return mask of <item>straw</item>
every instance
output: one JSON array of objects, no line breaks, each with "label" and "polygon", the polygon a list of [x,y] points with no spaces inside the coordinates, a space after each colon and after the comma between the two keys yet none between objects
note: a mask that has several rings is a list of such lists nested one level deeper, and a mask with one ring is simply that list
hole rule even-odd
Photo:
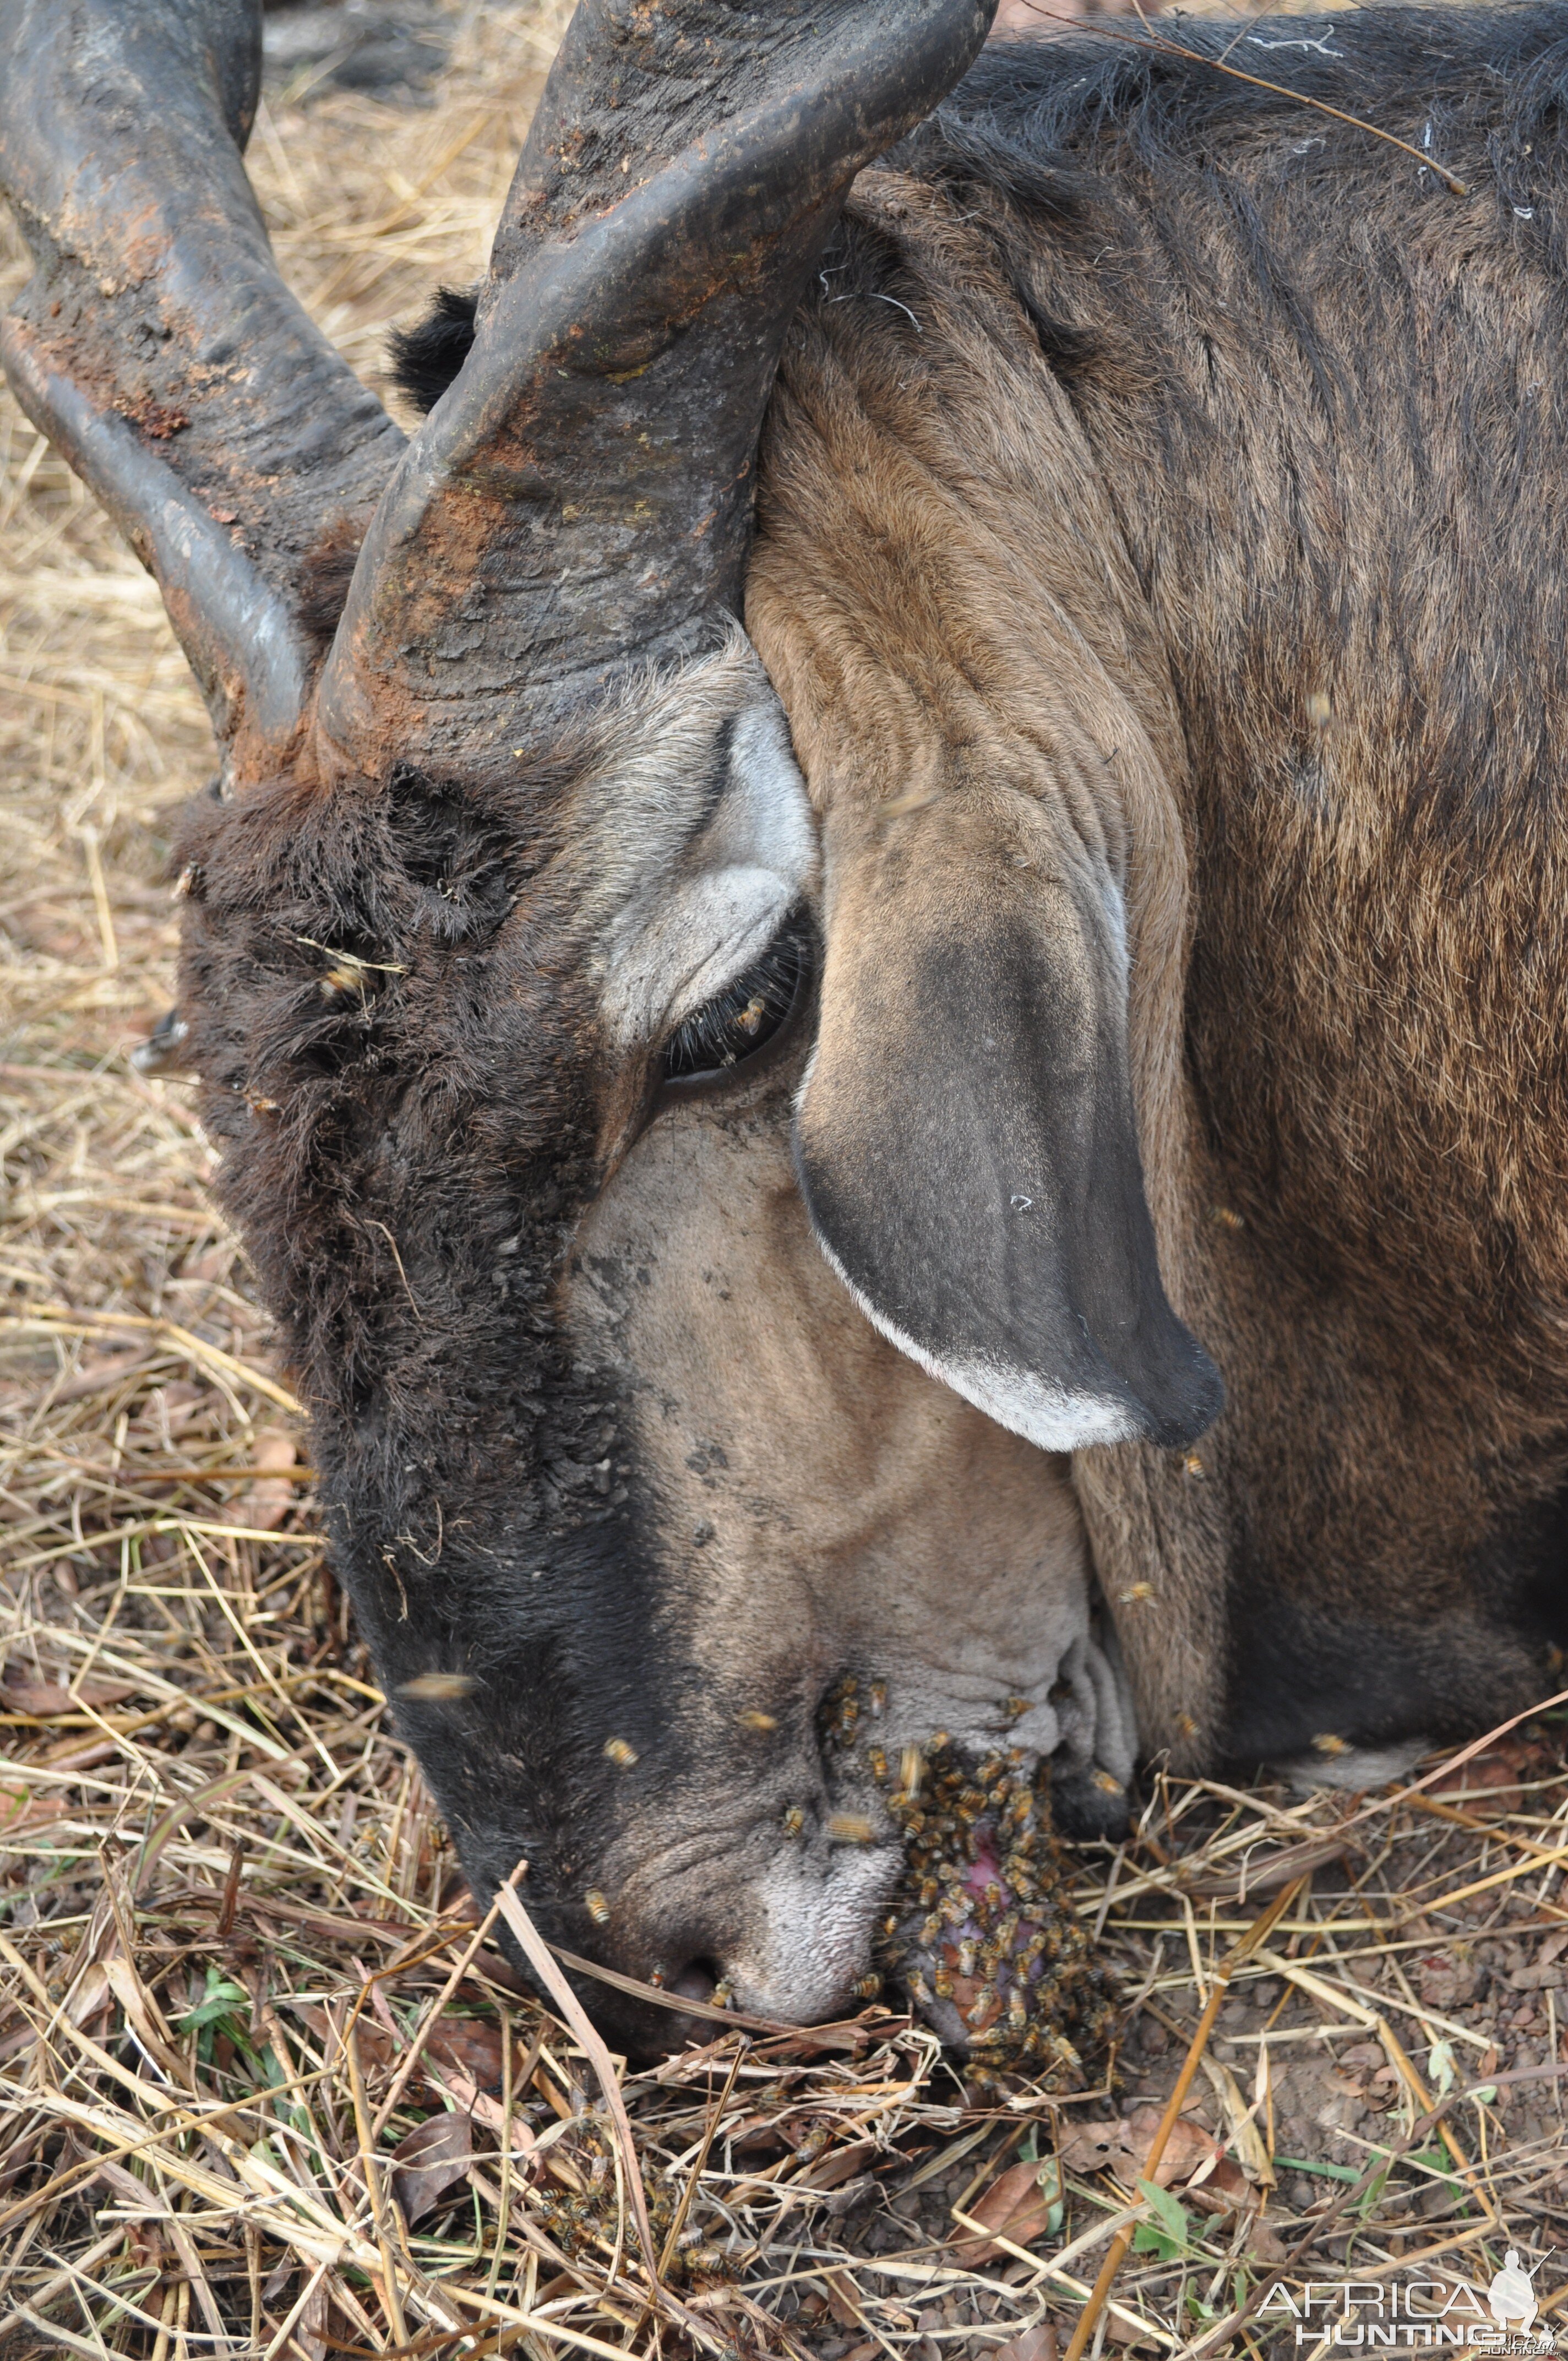
[{"label": "straw", "polygon": [[[184,1083],[137,1075],[126,1055],[172,1000],[177,913],[162,870],[177,806],[211,774],[211,733],[147,576],[12,405],[0,401],[0,752],[9,791],[0,916],[0,2361],[76,2352],[155,2361],[341,2354],[747,2355],[937,2361],[1066,2341],[1105,2242],[1135,2232],[1094,2332],[1118,2351],[1247,2357],[1268,2285],[1440,2267],[1486,2284],[1509,2244],[1542,2254],[1563,2206],[1568,1785],[1561,1706],[1365,1799],[1154,1775],[1125,1844],[1080,1850],[1066,1897],[1124,2001],[1114,2045],[1072,2093],[1006,2074],[985,2091],[895,2005],[811,2030],[710,2009],[698,2044],[661,2061],[614,2059],[566,1996],[594,1965],[559,1955],[531,1990],[499,1952],[420,1775],[389,1731],[379,1684],[330,1565],[303,1426],[243,1253],[212,1203],[213,1159]],[[444,17],[455,48],[433,104],[410,108],[320,84],[301,105],[264,97],[250,161],[289,277],[356,366],[379,386],[385,328],[477,275],[564,10],[473,6]],[[1280,1914],[1213,2014],[1165,2157],[1179,2240],[1135,2184],[1229,1952],[1276,1899]],[[425,2212],[405,2170],[454,2109],[467,2169]],[[1201,2121],[1223,2150],[1234,2211],[1208,2210],[1182,2146]],[[7,230],[0,261],[6,297],[27,269]]]}]

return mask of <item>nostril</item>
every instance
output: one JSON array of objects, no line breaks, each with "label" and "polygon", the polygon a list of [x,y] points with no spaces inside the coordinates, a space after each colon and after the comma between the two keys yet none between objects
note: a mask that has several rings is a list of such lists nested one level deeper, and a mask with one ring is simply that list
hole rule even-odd
[{"label": "nostril", "polygon": [[676,1976],[667,1982],[665,1989],[674,1996],[704,2003],[711,2003],[719,1980],[717,1963],[707,1958],[698,1958],[688,1962]]}]

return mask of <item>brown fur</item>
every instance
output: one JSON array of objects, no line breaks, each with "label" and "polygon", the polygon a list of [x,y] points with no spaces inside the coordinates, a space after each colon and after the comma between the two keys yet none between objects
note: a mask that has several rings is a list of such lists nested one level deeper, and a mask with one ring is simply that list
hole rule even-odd
[{"label": "brown fur", "polygon": [[[1330,218],[1265,140],[1233,155],[1222,187],[1136,169],[1080,189],[1071,227],[1035,228],[971,186],[948,204],[926,183],[864,182],[847,269],[791,347],[773,410],[749,616],[828,816],[885,775],[877,747],[920,769],[884,683],[927,682],[927,738],[948,733],[970,684],[992,727],[1025,698],[1041,748],[1076,728],[1104,751],[1097,824],[1127,832],[1137,950],[1132,1014],[1146,1168],[1168,1287],[1224,1368],[1232,1404],[1191,1467],[1136,1448],[1080,1455],[1074,1476],[1138,1688],[1146,1741],[1202,1762],[1220,1745],[1292,1747],[1357,1719],[1359,1736],[1469,1729],[1541,1692],[1543,1644],[1565,1601],[1555,1502],[1568,1471],[1568,1225],[1564,1219],[1564,910],[1562,311],[1539,248],[1483,168],[1473,197],[1413,206],[1409,177],[1375,151],[1338,160]],[[1063,385],[1043,358],[1029,313],[1066,324],[1095,356]],[[877,295],[910,303],[916,331]]]}]

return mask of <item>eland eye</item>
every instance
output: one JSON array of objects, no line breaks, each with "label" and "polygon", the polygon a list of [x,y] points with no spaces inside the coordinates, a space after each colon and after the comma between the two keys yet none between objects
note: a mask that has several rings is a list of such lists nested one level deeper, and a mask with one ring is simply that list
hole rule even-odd
[{"label": "eland eye", "polygon": [[663,1052],[663,1080],[672,1084],[712,1081],[741,1067],[783,1034],[805,1002],[814,965],[815,939],[809,917],[803,911],[792,914],[762,957],[716,995],[688,1015],[667,1040]]}]

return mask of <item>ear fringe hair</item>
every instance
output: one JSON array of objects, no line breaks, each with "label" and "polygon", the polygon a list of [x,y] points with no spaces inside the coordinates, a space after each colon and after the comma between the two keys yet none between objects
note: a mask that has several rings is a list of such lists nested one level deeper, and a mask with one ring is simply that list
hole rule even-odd
[{"label": "ear fringe hair", "polygon": [[422,413],[428,413],[460,374],[473,345],[478,290],[439,289],[428,315],[413,328],[392,330],[388,346],[394,381]]}]

